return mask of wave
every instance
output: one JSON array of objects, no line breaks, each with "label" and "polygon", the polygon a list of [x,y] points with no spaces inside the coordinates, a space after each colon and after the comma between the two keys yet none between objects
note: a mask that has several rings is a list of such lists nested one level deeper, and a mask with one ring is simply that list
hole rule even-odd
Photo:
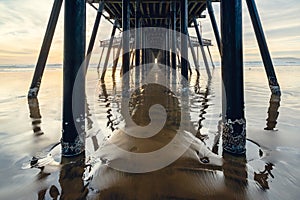
[{"label": "wave", "polygon": [[[22,71],[26,70],[25,71],[29,70],[31,71],[35,69],[35,65],[33,64],[13,64],[11,65],[0,65],[0,72],[9,72],[18,71]],[[46,70],[47,68],[54,69],[58,69],[62,68],[62,64],[47,64],[46,66]]]}]

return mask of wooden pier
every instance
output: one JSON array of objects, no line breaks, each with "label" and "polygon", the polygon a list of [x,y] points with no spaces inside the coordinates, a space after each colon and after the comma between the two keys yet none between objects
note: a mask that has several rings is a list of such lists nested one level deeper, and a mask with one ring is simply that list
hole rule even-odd
[{"label": "wooden pier", "polygon": [[[103,17],[113,23],[113,29],[109,40],[101,41],[101,46],[108,49],[102,74],[101,79],[105,79],[105,73],[112,48],[118,48],[117,55],[123,50],[122,59],[122,72],[127,75],[131,65],[137,66],[152,63],[157,59],[159,63],[174,69],[180,66],[181,74],[185,79],[189,79],[189,70],[188,49],[190,46],[196,69],[199,68],[194,49],[199,47],[204,61],[208,78],[212,78],[204,47],[207,46],[210,55],[209,47],[212,41],[203,38],[196,19],[206,17],[202,14],[207,8],[211,21],[212,29],[215,35],[216,45],[219,50],[222,63],[222,78],[224,85],[223,99],[227,101],[223,104],[223,150],[236,155],[245,154],[246,132],[246,120],[244,114],[244,94],[242,24],[242,9],[241,0],[214,1],[208,0],[177,0],[173,1],[167,0],[163,1],[149,0],[107,0],[103,1],[95,0],[64,0],[64,49],[63,74],[64,88],[63,92],[62,151],[63,156],[74,156],[82,153],[85,148],[84,140],[85,112],[85,75],[90,59],[90,55],[94,48],[96,35],[101,33],[102,29],[98,30],[99,25]],[[30,89],[28,94],[28,98],[37,97],[56,25],[63,0],[54,0],[53,8]],[[271,91],[274,95],[280,96],[280,89],[269,52],[254,0],[246,0],[268,78]],[[86,5],[96,8],[97,13],[91,38],[86,52]],[[215,18],[212,3],[220,4],[221,12],[221,20],[220,31]],[[156,41],[163,45],[163,49],[146,49],[150,41]],[[166,31],[155,34],[150,34],[142,29],[151,27],[156,28],[162,28]],[[195,37],[189,35],[188,28],[194,28],[196,33]],[[122,30],[122,37],[115,37],[116,28]],[[130,52],[135,52],[134,63],[130,58]],[[114,72],[116,66],[118,61],[114,61]],[[79,84],[74,81],[79,77]],[[75,89],[77,96],[73,95]]]}]

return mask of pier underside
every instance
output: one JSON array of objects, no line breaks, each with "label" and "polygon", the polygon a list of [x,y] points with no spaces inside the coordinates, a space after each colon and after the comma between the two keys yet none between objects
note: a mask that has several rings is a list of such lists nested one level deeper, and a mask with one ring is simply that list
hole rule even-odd
[{"label": "pier underside", "polygon": [[[167,0],[163,1],[147,0],[143,0],[139,2],[140,6],[140,16],[142,20],[142,26],[149,27],[166,27],[167,24],[170,17],[170,13],[169,12],[172,2],[176,2],[176,6],[177,8],[176,13],[176,18],[177,30],[180,26],[180,0],[176,1]],[[188,0],[188,26],[191,27],[192,23],[194,17],[198,18],[202,18],[202,13],[206,8],[206,0]],[[122,0],[107,0],[104,7],[105,11],[109,14],[109,18],[113,19],[122,20]],[[132,16],[135,12],[136,1],[130,1],[130,12]],[[135,28],[135,20],[134,16],[130,18],[130,26]],[[88,0],[88,2],[93,3],[99,3],[99,0]],[[214,2],[220,2],[216,0]]]},{"label": "pier underside", "polygon": [[[86,74],[98,31],[99,24],[102,16],[114,24],[109,40],[101,42],[102,51],[98,67],[98,74],[104,48],[107,47],[107,51],[100,80],[104,81],[110,58],[113,57],[112,75],[114,79],[118,58],[123,57],[120,72],[123,81],[122,90],[126,92],[130,91],[129,80],[132,75],[128,72],[135,68],[135,77],[147,70],[147,64],[157,63],[166,66],[166,78],[170,79],[171,70],[175,78],[178,70],[182,74],[178,81],[182,83],[189,80],[192,73],[191,60],[194,60],[195,72],[199,75],[200,63],[198,57],[198,46],[200,48],[206,71],[208,84],[211,80],[212,74],[206,57],[205,46],[211,58],[209,47],[212,41],[203,38],[197,19],[205,17],[202,13],[207,9],[221,59],[222,80],[224,88],[222,94],[223,102],[222,119],[224,124],[223,131],[223,149],[229,153],[238,154],[245,154],[246,134],[246,122],[244,114],[244,102],[243,51],[242,0],[227,0],[220,3],[220,13],[221,19],[219,27],[216,22],[213,9],[212,2],[220,2],[211,0],[179,0],[171,1],[137,0],[133,1],[127,0],[107,0],[103,1],[93,0],[65,0],[64,13],[64,56],[63,69],[64,73],[63,118],[62,123],[63,127],[62,146],[64,156],[73,156],[82,153],[85,148],[84,144],[85,124],[85,84]],[[254,0],[246,0],[268,79],[271,92],[280,97],[280,89],[273,66]],[[38,92],[57,21],[61,8],[62,0],[55,0],[33,79],[28,96],[30,98],[36,97]],[[86,2],[96,9],[97,13],[89,44],[86,52]],[[194,27],[197,37],[191,37],[188,27]],[[118,38],[115,37],[116,29],[122,30],[122,36]],[[117,54],[110,51],[118,46]],[[197,47],[197,55],[194,48]],[[192,56],[188,56],[190,51]]]}]

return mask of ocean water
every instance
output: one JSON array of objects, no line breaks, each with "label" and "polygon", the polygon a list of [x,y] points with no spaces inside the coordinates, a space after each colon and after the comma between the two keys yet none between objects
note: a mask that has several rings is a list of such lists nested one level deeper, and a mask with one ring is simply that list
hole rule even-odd
[{"label": "ocean water", "polygon": [[[27,100],[27,93],[33,73],[33,66],[0,66],[0,153],[0,199],[119,199],[151,199],[155,198],[166,199],[185,199],[300,199],[300,173],[298,169],[300,162],[300,139],[299,135],[300,105],[300,62],[296,60],[287,60],[279,59],[275,62],[277,77],[283,93],[279,101],[270,101],[271,97],[264,69],[260,62],[251,62],[245,63],[244,72],[245,86],[245,112],[247,123],[247,153],[245,158],[233,158],[228,155],[224,156],[225,162],[221,168],[214,168],[203,166],[184,167],[176,177],[172,171],[161,169],[156,172],[135,175],[112,171],[98,171],[98,176],[90,177],[90,173],[103,162],[96,156],[118,127],[122,125],[123,121],[120,109],[121,99],[121,80],[118,75],[114,83],[111,78],[111,71],[108,70],[105,84],[98,81],[97,69],[91,68],[88,74],[87,91],[91,92],[87,95],[87,135],[86,142],[87,148],[85,157],[73,160],[61,158],[58,143],[61,137],[61,124],[62,72],[61,65],[53,65],[47,68],[44,75],[38,99]],[[194,130],[199,130],[197,137],[201,139],[207,148],[217,154],[222,155],[221,141],[217,142],[220,135],[220,122],[222,118],[220,69],[218,66],[212,71],[213,79],[208,83],[204,68],[200,70],[200,78],[194,70],[189,83],[190,87],[189,106],[188,110],[189,120]],[[47,157],[48,152],[52,152],[51,159],[43,170],[28,167],[33,156],[41,158]],[[264,130],[267,126],[267,117],[270,121],[269,126],[275,126],[273,130]],[[142,94],[135,94],[133,101],[138,101]],[[171,85],[170,89],[179,90],[178,84]],[[135,86],[136,82],[132,77],[130,81],[131,86]],[[134,77],[134,71],[130,74]],[[154,183],[160,186],[154,187]]]}]

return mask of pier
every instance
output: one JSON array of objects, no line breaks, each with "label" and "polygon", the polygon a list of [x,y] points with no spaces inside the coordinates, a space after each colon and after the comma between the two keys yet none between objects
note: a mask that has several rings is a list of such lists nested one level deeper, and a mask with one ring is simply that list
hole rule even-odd
[{"label": "pier", "polygon": [[[99,64],[104,60],[104,64],[100,79],[104,81],[107,68],[112,67],[115,75],[118,63],[118,58],[121,57],[122,62],[120,71],[123,75],[123,90],[126,91],[129,87],[127,82],[130,70],[135,68],[142,69],[156,62],[167,67],[166,77],[180,69],[181,78],[186,85],[193,70],[199,73],[199,51],[201,54],[208,80],[212,78],[212,70],[209,64],[209,58],[213,66],[210,50],[213,42],[208,39],[204,39],[197,20],[205,17],[202,12],[207,9],[210,17],[212,29],[221,59],[221,67],[223,86],[223,116],[222,145],[223,151],[235,155],[244,155],[246,151],[246,121],[244,111],[244,94],[242,22],[242,5],[241,0],[214,1],[208,0],[179,0],[173,1],[137,0],[133,1],[125,0],[107,0],[103,1],[91,0],[54,0],[53,7],[30,88],[28,94],[28,98],[35,98],[38,94],[57,21],[63,3],[64,1],[64,39],[63,74],[63,98],[62,137],[61,141],[62,149],[62,155],[66,157],[72,157],[83,153],[85,149],[85,78],[89,65],[91,53],[96,46],[95,37],[103,31],[98,27],[103,18],[111,22],[113,27],[109,40],[101,41],[100,46],[102,47]],[[246,0],[248,9],[264,65],[271,93],[280,97],[281,93],[258,13],[254,0]],[[97,13],[91,37],[87,46],[86,43],[86,6],[92,6]],[[217,24],[212,4],[220,4],[221,25]],[[116,59],[111,67],[108,63],[112,56]],[[195,29],[196,36],[190,35],[189,28]],[[116,37],[116,30],[122,30],[121,37]],[[189,48],[192,54],[193,65],[189,58]],[[136,69],[136,75],[143,73]],[[108,48],[104,56],[104,48]]]}]

